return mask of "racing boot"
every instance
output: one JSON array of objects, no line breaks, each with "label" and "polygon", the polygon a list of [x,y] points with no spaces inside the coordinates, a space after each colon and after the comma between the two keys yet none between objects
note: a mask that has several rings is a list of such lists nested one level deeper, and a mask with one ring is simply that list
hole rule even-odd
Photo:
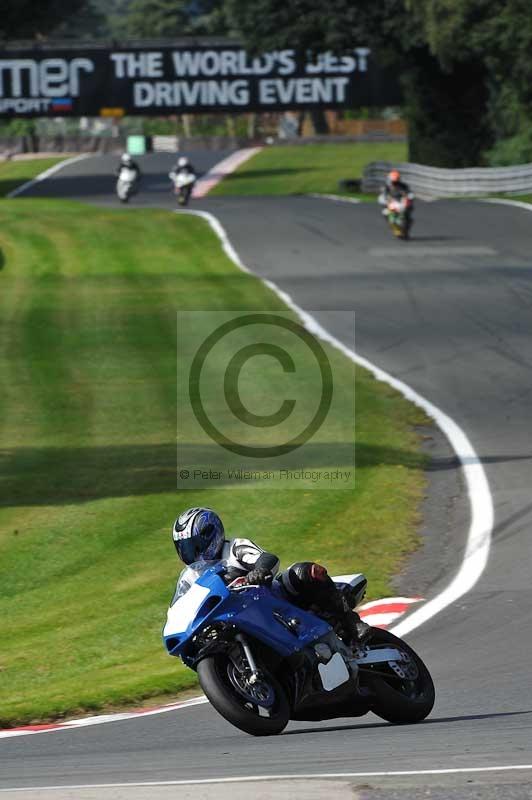
[{"label": "racing boot", "polygon": [[362,620],[357,612],[350,610],[348,610],[343,616],[340,621],[348,637],[350,646],[354,646],[363,645],[368,637],[371,629],[369,625]]},{"label": "racing boot", "polygon": [[348,639],[348,643],[352,646],[363,645],[369,634],[371,629],[369,625],[362,621],[358,613],[350,608],[344,595],[337,591],[335,598],[335,609],[338,619],[344,630]]}]

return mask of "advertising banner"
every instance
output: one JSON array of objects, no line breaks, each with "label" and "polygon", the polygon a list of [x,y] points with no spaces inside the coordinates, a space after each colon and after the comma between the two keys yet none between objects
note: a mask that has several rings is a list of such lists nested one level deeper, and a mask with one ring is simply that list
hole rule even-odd
[{"label": "advertising banner", "polygon": [[164,115],[183,113],[230,111],[236,112],[323,108],[355,108],[359,106],[382,106],[398,104],[402,100],[395,75],[378,68],[368,48],[360,46],[341,56],[326,51],[304,59],[293,49],[277,50],[254,56],[238,45],[181,45],[173,47],[140,48],[46,49],[23,50],[5,49],[0,52],[0,117]]}]

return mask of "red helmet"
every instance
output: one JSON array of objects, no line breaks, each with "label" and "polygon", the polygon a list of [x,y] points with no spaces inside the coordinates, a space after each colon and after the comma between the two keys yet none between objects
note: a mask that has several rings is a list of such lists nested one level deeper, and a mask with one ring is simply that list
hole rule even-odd
[{"label": "red helmet", "polygon": [[392,183],[398,182],[399,181],[401,176],[400,173],[397,169],[392,169],[394,170],[391,170],[388,176],[389,181]]}]

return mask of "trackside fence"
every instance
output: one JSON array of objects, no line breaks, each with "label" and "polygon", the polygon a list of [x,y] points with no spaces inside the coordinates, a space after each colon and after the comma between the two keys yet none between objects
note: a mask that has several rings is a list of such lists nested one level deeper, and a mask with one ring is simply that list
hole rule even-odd
[{"label": "trackside fence", "polygon": [[175,135],[154,135],[152,138],[152,150],[155,152],[167,152],[176,153],[179,148],[179,138]]},{"label": "trackside fence", "polygon": [[449,169],[432,167],[411,163],[372,162],[365,167],[361,187],[364,193],[375,193],[379,191],[389,171],[394,168],[399,170],[403,179],[410,185],[414,193],[422,197],[476,196],[503,193],[523,194],[532,192],[532,164],[495,168],[483,168]]}]

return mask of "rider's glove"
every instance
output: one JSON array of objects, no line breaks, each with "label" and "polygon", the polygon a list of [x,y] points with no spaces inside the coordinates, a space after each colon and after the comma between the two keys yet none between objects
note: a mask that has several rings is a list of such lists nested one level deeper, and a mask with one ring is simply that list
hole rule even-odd
[{"label": "rider's glove", "polygon": [[272,573],[268,570],[261,568],[255,568],[250,570],[246,577],[247,577],[247,583],[251,585],[265,585],[270,583],[273,579]]}]

